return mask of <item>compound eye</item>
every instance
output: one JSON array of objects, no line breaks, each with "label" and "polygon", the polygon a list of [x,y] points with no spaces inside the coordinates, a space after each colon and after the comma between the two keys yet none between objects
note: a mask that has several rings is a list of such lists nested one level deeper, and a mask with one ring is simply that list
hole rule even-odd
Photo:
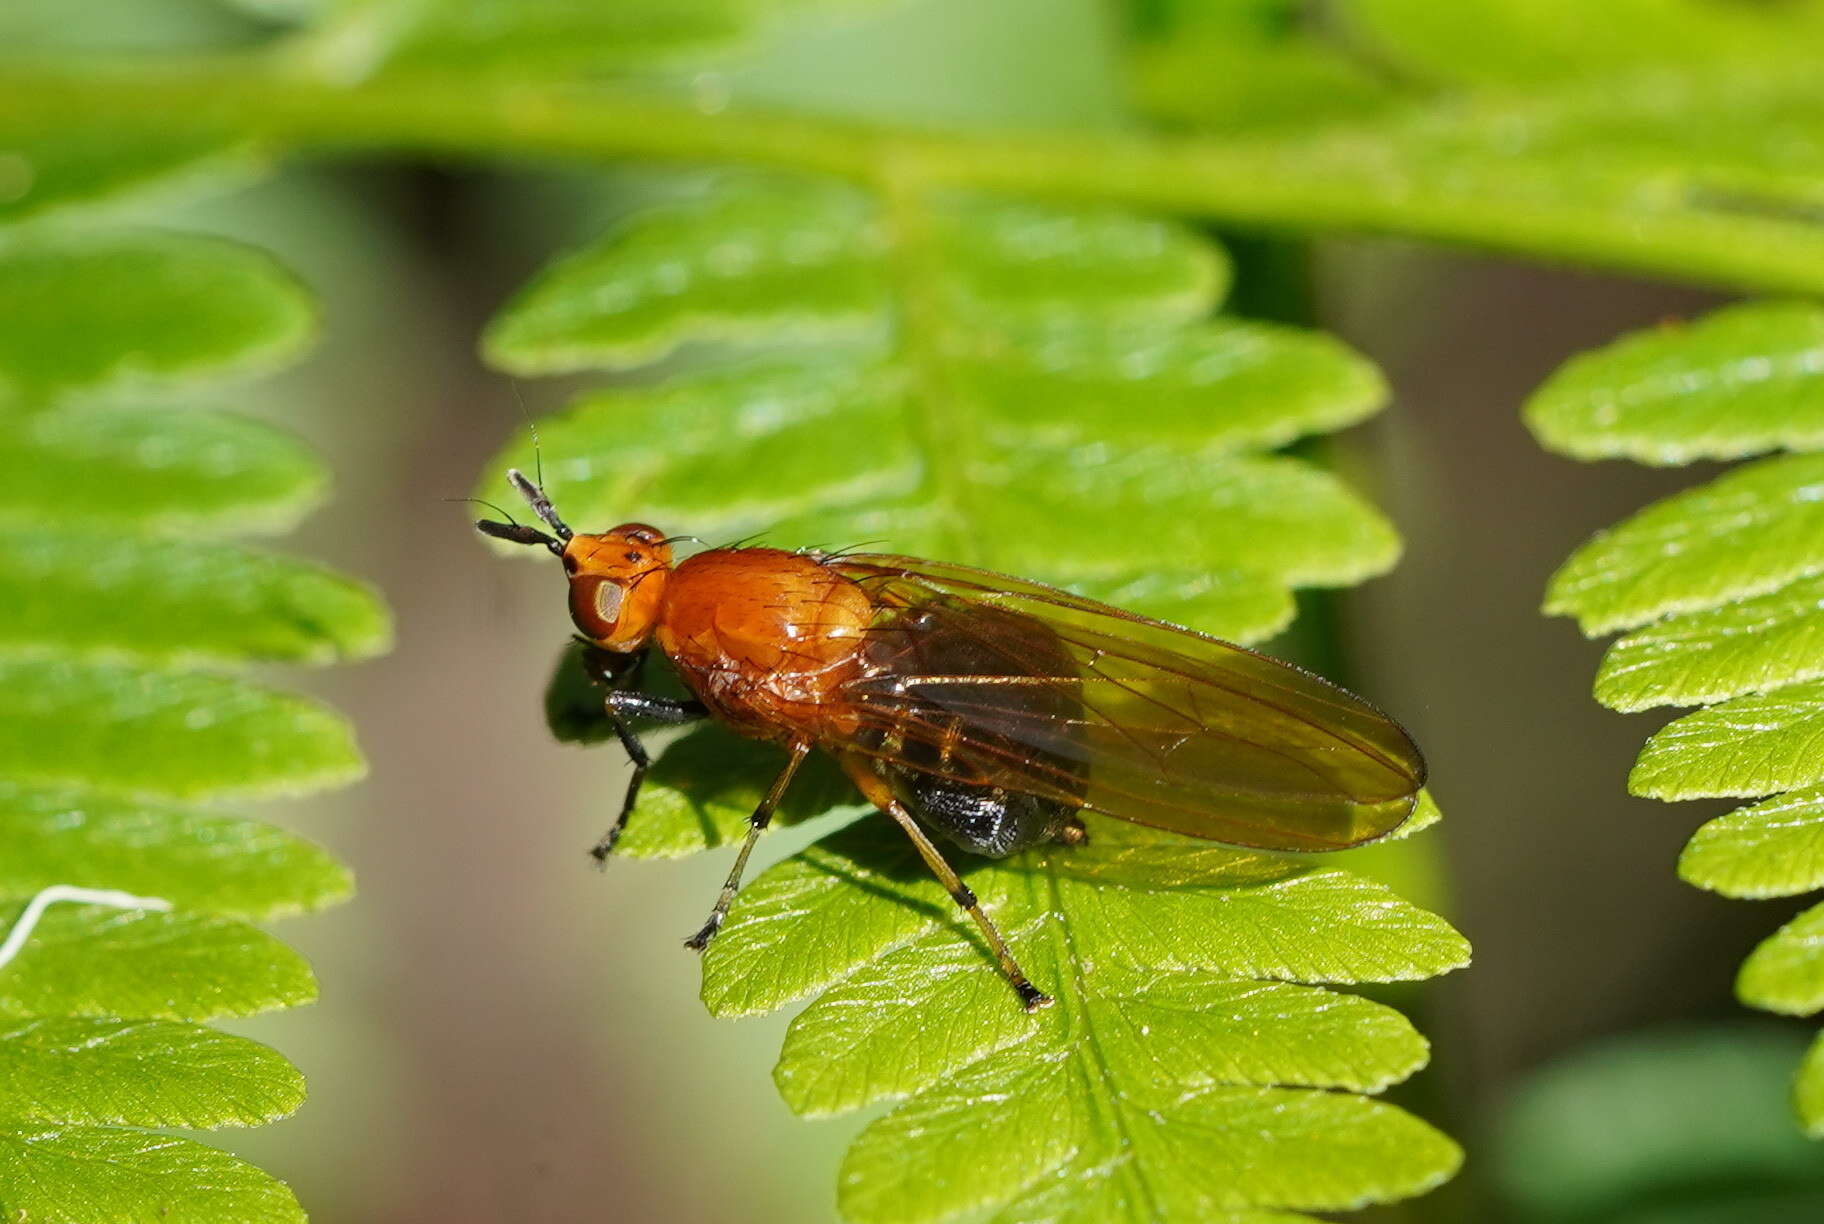
[{"label": "compound eye", "polygon": [[604,582],[599,585],[596,595],[596,612],[600,619],[607,624],[612,625],[618,621],[625,594],[624,588],[613,582]]}]

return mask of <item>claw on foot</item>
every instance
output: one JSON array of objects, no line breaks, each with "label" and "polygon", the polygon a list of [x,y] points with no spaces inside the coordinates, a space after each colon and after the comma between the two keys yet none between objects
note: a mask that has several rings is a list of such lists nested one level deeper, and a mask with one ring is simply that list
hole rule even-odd
[{"label": "claw on foot", "polygon": [[1026,1012],[1030,1014],[1053,1005],[1053,998],[1039,991],[1029,983],[1020,983],[1015,986]]},{"label": "claw on foot", "polygon": [[705,924],[703,928],[684,941],[685,947],[700,952],[705,949],[718,932],[721,924],[719,920],[713,920]]}]

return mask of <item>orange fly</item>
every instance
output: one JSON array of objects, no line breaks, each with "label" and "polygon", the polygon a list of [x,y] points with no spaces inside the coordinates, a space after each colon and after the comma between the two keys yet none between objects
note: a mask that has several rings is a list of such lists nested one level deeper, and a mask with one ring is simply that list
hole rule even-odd
[{"label": "orange fly", "polygon": [[[508,477],[549,529],[484,520],[477,527],[494,538],[549,548],[568,577],[570,614],[589,646],[592,673],[607,686],[606,715],[635,766],[621,812],[592,852],[601,860],[611,853],[650,763],[631,722],[716,719],[742,735],[780,743],[787,759],[756,810],[731,872],[705,924],[686,944],[700,951],[715,936],[740,885],[748,854],[810,751],[828,751],[868,800],[902,827],[932,871],[977,924],[1028,1011],[1051,1002],[1025,976],[993,924],[928,835],[933,831],[971,853],[999,858],[1038,844],[1083,842],[1079,811],[1089,811],[1238,846],[1288,852],[1343,849],[1384,837],[1411,816],[1426,764],[1406,731],[1374,706],[1313,674],[1241,647],[1024,580],[972,568],[899,556],[731,547],[706,550],[674,564],[669,539],[653,527],[631,522],[599,534],[573,533],[539,486],[515,470]],[[639,692],[642,663],[654,648],[668,659],[694,699],[674,700]]]}]

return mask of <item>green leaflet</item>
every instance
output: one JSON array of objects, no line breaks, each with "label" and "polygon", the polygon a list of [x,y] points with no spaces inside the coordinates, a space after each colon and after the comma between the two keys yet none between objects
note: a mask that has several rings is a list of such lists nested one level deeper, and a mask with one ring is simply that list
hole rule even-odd
[{"label": "green leaflet", "polygon": [[[117,910],[99,906],[62,904],[49,907],[22,953],[0,973],[0,1015],[150,1018],[198,1021],[245,1015],[311,1002],[317,994],[308,965],[295,953],[259,929],[234,920],[191,914]],[[9,928],[24,906],[0,906],[0,916]]]},{"label": "green leaflet", "polygon": [[322,465],[300,442],[263,424],[215,413],[86,408],[22,417],[0,414],[0,464],[9,476],[0,486],[0,521],[15,531],[28,527],[121,528],[229,535],[288,530],[321,499],[328,480]]},{"label": "green leaflet", "polygon": [[1808,1015],[1824,1009],[1824,905],[1803,912],[1761,943],[1743,964],[1736,985],[1738,997],[1748,1005],[1784,1014]]},{"label": "green leaflet", "polygon": [[41,403],[76,394],[153,392],[180,382],[264,372],[296,355],[314,332],[314,308],[305,290],[264,252],[220,239],[166,233],[107,231],[28,239],[0,246],[0,279],[9,289],[0,300],[0,394],[27,403]]},{"label": "green leaflet", "polygon": [[1805,303],[1755,303],[1723,309],[1689,326],[1669,326],[1628,336],[1608,347],[1570,360],[1529,399],[1525,412],[1527,425],[1545,447],[1582,459],[1625,457],[1642,463],[1678,465],[1705,458],[1738,458],[1772,449],[1811,450],[1824,443],[1824,310]]},{"label": "green leaflet", "polygon": [[383,652],[391,642],[386,610],[371,589],[321,567],[232,547],[118,534],[43,530],[0,540],[0,651],[60,651],[162,662],[232,663],[262,661],[323,664]]},{"label": "green leaflet", "polygon": [[1824,578],[1804,578],[1764,595],[1661,621],[1616,640],[1606,653],[1596,676],[1595,695],[1604,705],[1630,712],[1660,705],[1697,705],[1824,676]]},{"label": "green leaflet", "polygon": [[247,150],[226,147],[224,143],[201,133],[173,132],[161,126],[130,132],[114,126],[85,127],[67,122],[49,134],[37,124],[0,117],[0,224],[37,219],[53,213],[90,212],[149,197],[167,198],[230,187],[249,177],[255,160]]},{"label": "green leaflet", "polygon": [[863,202],[855,193],[833,189],[760,189],[733,195],[716,194],[699,201],[634,217],[602,241],[556,260],[515,296],[483,332],[483,352],[491,363],[517,374],[545,374],[595,368],[629,368],[660,359],[689,339],[788,338],[818,342],[879,340],[886,290]]},{"label": "green leaflet", "polygon": [[[1110,1086],[1069,1058],[1036,1062],[1003,1055],[972,1069],[867,1128],[844,1162],[839,1202],[846,1217],[861,1224],[937,1221],[954,1218],[960,1208],[996,1208],[996,1218],[1031,1219],[1036,1198],[1057,1196],[1056,1182],[1075,1187],[1113,1179],[1102,1200],[1053,1201],[1042,1208],[1043,1218],[1075,1222],[1209,1218],[1213,1213],[1289,1199],[1314,1209],[1344,1210],[1424,1192],[1444,1180],[1462,1159],[1454,1144],[1418,1120],[1390,1106],[1347,1095],[1296,1090],[1226,1088],[1154,1103],[1097,1100]],[[985,1146],[998,1158],[970,1168],[966,1181],[949,1172]],[[1155,1169],[1172,1169],[1174,1177],[1158,1177]]]},{"label": "green leaflet", "polygon": [[377,655],[391,644],[386,609],[368,587],[320,567],[234,547],[142,536],[50,530],[0,540],[0,651],[60,651],[162,662],[328,662]]},{"label": "green leaflet", "polygon": [[259,921],[319,908],[346,898],[353,889],[349,873],[324,851],[300,837],[259,822],[209,811],[138,800],[123,800],[87,789],[29,787],[9,780],[0,783],[0,895],[20,899],[56,883],[95,888],[118,888],[138,895],[162,897],[182,909]]},{"label": "green leaflet", "polygon": [[[1375,1092],[1417,1071],[1428,1058],[1428,1046],[1399,1012],[1367,1000],[1310,987],[1238,979],[1214,973],[1185,973],[1149,981],[1120,969],[1108,973],[1082,1001],[1097,1030],[1129,1044],[1111,1063],[1110,1073],[1153,1080],[1166,1074],[1184,1092],[1226,1085],[1296,1084]],[[1039,1024],[1008,1012],[1006,983],[984,969],[981,949],[949,928],[927,933],[827,991],[792,1024],[774,1075],[782,1095],[795,1112],[814,1118],[906,1096],[947,1080],[956,1071],[1003,1049],[1044,1041]],[[1027,942],[1043,932],[1030,926],[1017,933]],[[850,1020],[857,1013],[869,1019],[859,1027]]]},{"label": "green leaflet", "polygon": [[303,1077],[281,1055],[256,1042],[196,1025],[156,1020],[127,1021],[71,1017],[39,1019],[0,1026],[0,1096],[8,1123],[46,1123],[63,1125],[209,1128],[230,1125],[254,1125],[289,1115],[303,1102]]},{"label": "green leaflet", "polygon": [[1824,682],[1813,682],[1731,700],[1675,720],[1650,737],[1629,777],[1630,793],[1669,800],[1717,796],[1754,796],[1824,782]]},{"label": "green leaflet", "polygon": [[0,774],[28,784],[87,784],[109,794],[183,799],[292,794],[355,780],[365,769],[346,723],[319,704],[228,678],[198,673],[52,659],[0,659]]},{"label": "green leaflet", "polygon": [[[1387,394],[1378,372],[1332,339],[1292,329],[1230,320],[1196,322],[1226,280],[1215,249],[1180,228],[1114,215],[952,199],[917,222],[877,213],[850,189],[743,184],[700,202],[651,211],[536,279],[489,328],[488,353],[509,368],[539,371],[641,363],[695,340],[819,346],[819,363],[768,361],[588,396],[542,429],[547,489],[573,523],[601,526],[638,517],[718,541],[762,530],[769,544],[868,547],[937,557],[961,555],[1242,640],[1258,640],[1286,624],[1292,586],[1354,583],[1393,564],[1399,545],[1385,519],[1332,475],[1291,460],[1237,454],[1352,424],[1375,412]],[[909,243],[930,286],[913,313],[895,317]],[[483,481],[481,496],[497,495],[505,466],[533,467],[530,440],[514,445]],[[910,330],[923,337],[917,345],[886,346]]]},{"label": "green leaflet", "polygon": [[1706,610],[1737,599],[1764,594],[1824,568],[1824,455],[1801,455],[1764,460],[1741,466],[1704,485],[1658,502],[1581,546],[1550,579],[1545,611],[1575,616],[1586,634],[1595,635],[1633,627],[1668,614]]},{"label": "green leaflet", "polygon": [[[616,853],[639,858],[675,858],[742,841],[748,819],[785,760],[778,746],[743,738],[719,726],[706,725],[691,729],[670,742],[652,768]],[[805,764],[778,809],[776,824],[787,825],[846,806],[862,803],[849,780],[826,754],[814,754]],[[596,688],[593,703],[598,711],[602,700]]]},{"label": "green leaflet", "polygon": [[[1379,886],[1340,871],[1121,827],[1119,822],[1097,820],[1092,846],[1079,852],[1032,853],[1004,864],[977,863],[968,878],[990,907],[1010,905],[1008,924],[1018,928],[1022,906],[1036,919],[1055,904],[1080,904],[1071,929],[1092,928],[1116,948],[1136,925],[1147,932],[1147,960],[1135,968],[1164,964],[1287,981],[1344,982],[1415,980],[1466,964],[1467,946],[1440,918],[1399,902]],[[765,1012],[835,984],[863,964],[938,926],[961,933],[965,921],[898,832],[883,822],[868,822],[823,841],[752,882],[737,903],[739,938],[719,938],[705,958],[704,1000],[717,1015]],[[1163,902],[1180,919],[1222,924],[1228,939],[1211,947],[1205,930],[1173,923],[1135,921]],[[1331,924],[1330,939],[1321,945],[1295,939],[1294,934],[1316,920]],[[1061,898],[1032,893],[1037,881],[1063,890]],[[881,894],[899,901],[889,907],[872,903]]]},{"label": "green leaflet", "polygon": [[[1551,579],[1545,610],[1576,616],[1588,635],[1635,627],[1609,648],[1595,682],[1597,700],[1620,710],[1705,703],[1651,735],[1628,776],[1630,792],[1666,800],[1772,796],[1709,822],[1694,835],[1679,859],[1680,877],[1699,887],[1736,897],[1784,897],[1824,886],[1824,767],[1824,666],[1818,636],[1824,522],[1815,513],[1824,456],[1801,454],[1744,464],[1705,485],[1660,501],[1581,547]],[[1714,313],[1694,325],[1637,334],[1566,364],[1528,403],[1528,424],[1545,445],[1585,458],[1624,456],[1652,464],[1738,456],[1777,447],[1804,449],[1824,441],[1813,420],[1824,397],[1824,316],[1805,304],[1746,304]],[[1795,1015],[1824,1010],[1824,961],[1813,950],[1824,911],[1814,907],[1762,943],[1741,968],[1736,994],[1747,1005]],[[1802,1069],[1795,1100],[1803,1127],[1820,1135],[1816,1057]]]},{"label": "green leaflet", "polygon": [[[390,630],[385,610],[367,587],[315,566],[198,538],[285,529],[320,497],[327,474],[303,446],[266,426],[215,413],[122,407],[135,398],[181,399],[199,382],[268,369],[297,352],[314,328],[314,306],[299,284],[260,251],[197,235],[18,228],[0,238],[0,459],[8,475],[0,497],[0,919],[8,931],[32,897],[55,885],[130,892],[171,905],[170,911],[53,903],[0,978],[0,1216],[38,1221],[301,1221],[302,1212],[285,1186],[235,1159],[183,1139],[114,1127],[254,1125],[292,1112],[303,1098],[302,1077],[271,1049],[197,1024],[313,1001],[316,981],[300,956],[248,922],[320,907],[350,892],[348,872],[304,839],[236,816],[173,805],[172,800],[293,793],[352,779],[363,767],[346,723],[316,703],[183,665],[330,661],[384,650]],[[13,211],[90,202],[162,180],[202,150],[154,134],[109,171],[80,131],[41,167],[49,177]]]},{"label": "green leaflet", "polygon": [[1758,898],[1794,895],[1824,887],[1824,788],[1806,788],[1750,805],[1708,822],[1697,831],[1679,858],[1679,873],[1687,882],[1731,897]]},{"label": "green leaflet", "polygon": [[82,1127],[0,1126],[0,1209],[34,1224],[91,1224],[102,1219],[166,1224],[303,1224],[305,1215],[285,1185],[238,1159],[184,1138],[143,1131]]},{"label": "green leaflet", "polygon": [[[1130,217],[951,198],[876,206],[850,189],[746,184],[640,216],[538,276],[489,327],[486,352],[503,367],[530,372],[638,366],[695,343],[797,349],[591,394],[540,427],[545,487],[569,522],[587,531],[636,517],[719,544],[760,529],[767,545],[845,547],[965,559],[1249,641],[1289,620],[1293,587],[1352,583],[1391,566],[1400,545],[1386,520],[1328,471],[1260,450],[1364,420],[1387,396],[1378,372],[1329,337],[1241,320],[1203,319],[1227,281],[1219,253],[1186,230]],[[704,1001],[716,1015],[755,1014],[815,995],[791,1027],[774,1078],[793,1109],[817,1116],[903,1099],[852,1148],[843,1172],[842,1211],[852,1220],[1192,1218],[1246,1224],[1293,1220],[1278,1207],[1340,1208],[1421,1193],[1456,1169],[1456,1146],[1408,1114],[1360,1097],[1407,1077],[1426,1059],[1426,1043],[1394,1010],[1310,984],[1423,979],[1465,963],[1468,945],[1444,922],[1345,872],[1177,841],[1097,820],[1089,848],[964,867],[1028,971],[1059,1003],[1037,1017],[1022,1012],[951,901],[895,827],[866,814],[748,884],[704,962]],[[676,856],[737,841],[781,754],[712,726],[676,735],[658,758],[620,845],[631,855]],[[858,807],[855,789],[819,756],[787,795],[782,821]],[[546,709],[564,739],[599,740],[600,694],[559,669]],[[529,442],[515,442],[484,479],[483,496],[497,495],[506,466],[535,467]]]},{"label": "green leaflet", "polygon": [[[1345,982],[1425,977],[1465,963],[1468,948],[1446,924],[1343,872],[1095,823],[1088,848],[1029,853],[1000,864],[977,863],[966,875],[1035,979],[1056,987],[1057,1006],[1035,1017],[1022,1012],[947,898],[894,828],[866,820],[767,872],[744,889],[728,929],[705,956],[705,1000],[718,1015],[760,1012],[823,989],[793,1024],[775,1075],[789,1104],[810,1115],[853,1109],[887,1097],[910,1101],[864,1133],[845,1164],[843,1209],[853,1219],[945,1219],[972,1205],[1022,1212],[1059,1179],[1085,1189],[1110,1164],[1121,1169],[1120,1214],[1067,1218],[1144,1219],[1166,1202],[1189,1218],[1250,1206],[1342,1207],[1420,1192],[1455,1168],[1455,1145],[1401,1112],[1351,1097],[1270,1087],[1284,1084],[1377,1091],[1423,1064],[1426,1045],[1395,1011],[1344,995],[1248,979]],[[1314,1180],[1256,1149],[1275,1115],[1310,1143],[1327,1176]],[[1324,942],[1298,938],[1317,924],[1327,930]],[[983,1108],[985,1094],[1020,1107]],[[1198,1160],[1172,1146],[1197,1144]]]},{"label": "green leaflet", "polygon": [[[892,302],[891,234],[864,196],[845,188],[816,184],[735,183],[708,197],[636,216],[599,242],[556,261],[508,303],[483,336],[489,361],[513,372],[533,374],[646,365],[691,340],[842,343],[878,349],[885,341]],[[944,305],[961,316],[1017,327],[1141,324],[1192,319],[1212,307],[1226,286],[1227,270],[1215,248],[1178,226],[1111,213],[1068,212],[1025,205],[960,200],[933,216],[934,251]]]}]

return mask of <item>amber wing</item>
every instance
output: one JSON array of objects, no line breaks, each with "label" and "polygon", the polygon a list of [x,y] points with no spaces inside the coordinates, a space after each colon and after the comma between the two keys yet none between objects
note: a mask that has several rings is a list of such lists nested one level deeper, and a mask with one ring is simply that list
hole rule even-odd
[{"label": "amber wing", "polygon": [[[889,555],[853,554],[826,562],[870,592],[881,612],[873,655],[879,663],[848,688],[861,721],[857,749],[953,777],[1057,799],[1122,819],[1241,846],[1281,851],[1337,850],[1386,836],[1410,816],[1427,769],[1415,744],[1396,722],[1366,701],[1304,670],[1227,642],[1132,614],[1036,583],[967,567]],[[996,663],[975,675],[920,671],[920,642],[929,634],[953,644],[962,635]]]}]

